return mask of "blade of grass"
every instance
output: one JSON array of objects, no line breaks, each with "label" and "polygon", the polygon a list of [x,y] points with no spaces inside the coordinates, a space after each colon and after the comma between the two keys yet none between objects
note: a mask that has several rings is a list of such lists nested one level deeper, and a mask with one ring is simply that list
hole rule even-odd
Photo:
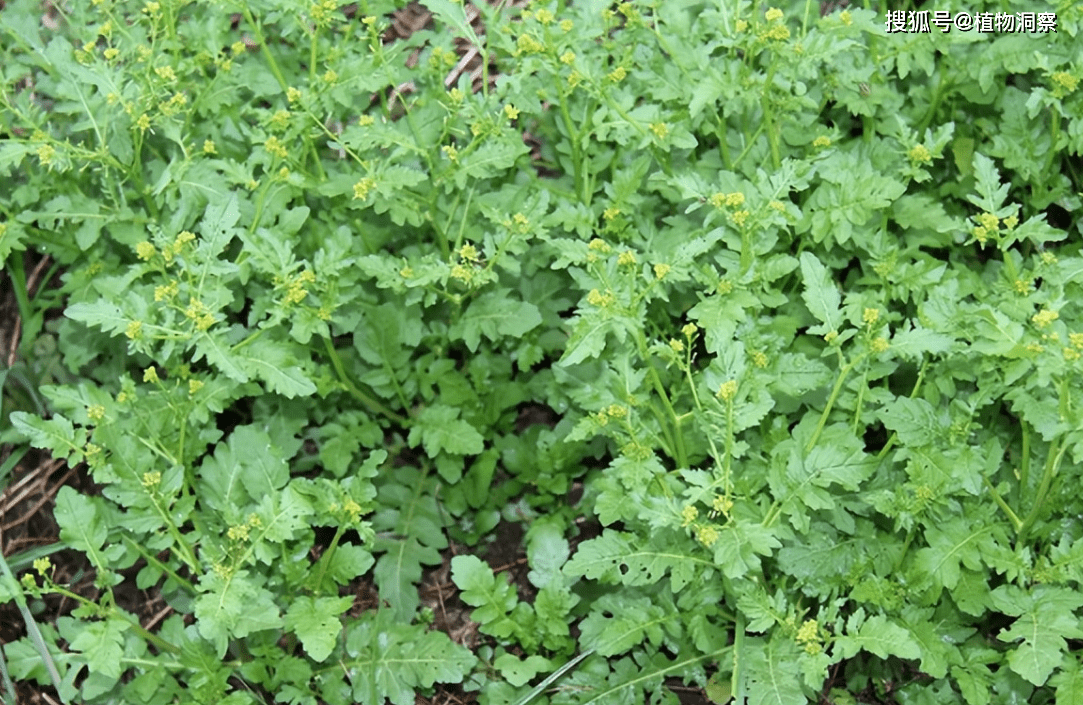
[{"label": "blade of grass", "polygon": [[526,705],[540,694],[555,681],[577,665],[583,660],[595,652],[593,648],[585,651],[562,666],[540,683],[525,696],[516,702],[515,705]]},{"label": "blade of grass", "polygon": [[16,697],[13,684],[11,680],[7,669],[5,656],[2,643],[0,645],[0,679],[2,679],[4,689],[4,693],[0,701],[5,705],[17,705]]},{"label": "blade of grass", "polygon": [[12,452],[10,456],[0,465],[0,492],[7,487],[6,481],[17,463],[24,457],[29,450],[29,446],[26,446]]},{"label": "blade of grass", "polygon": [[[23,617],[30,638],[41,657],[54,687],[58,693],[62,693],[62,681],[56,665],[41,633],[26,602],[22,587],[15,578],[5,558],[0,553],[0,578],[11,582],[15,588],[14,592],[16,603]],[[62,695],[62,699],[67,702]]]}]

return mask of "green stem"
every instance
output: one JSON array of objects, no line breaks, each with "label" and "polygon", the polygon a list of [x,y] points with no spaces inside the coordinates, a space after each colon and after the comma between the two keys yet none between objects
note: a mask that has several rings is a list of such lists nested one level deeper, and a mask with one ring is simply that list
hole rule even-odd
[{"label": "green stem", "polygon": [[325,335],[324,339],[325,348],[337,375],[340,381],[350,394],[371,410],[401,425],[409,425],[409,419],[394,412],[374,398],[360,390],[353,382],[347,373],[340,357],[331,340]]},{"label": "green stem", "polygon": [[167,575],[190,594],[194,596],[198,592],[192,583],[178,574],[171,568],[131,539],[126,535],[122,538],[130,547],[137,552],[150,564]]},{"label": "green stem", "polygon": [[774,125],[774,115],[770,105],[769,94],[778,63],[777,53],[773,58],[766,77],[763,92],[761,97],[764,114],[764,125],[766,129],[774,167],[778,169],[781,164],[780,150],[777,132]]},{"label": "green stem", "polygon": [[1030,437],[1029,426],[1025,420],[1020,420],[1022,432],[1022,455],[1020,463],[1019,492],[1019,500],[1022,501],[1029,485],[1030,463]]},{"label": "green stem", "polygon": [[647,349],[646,340],[641,329],[637,333],[637,341],[641,357],[648,370],[652,385],[662,401],[668,415],[668,421],[673,427],[673,435],[676,446],[674,459],[680,467],[688,467],[687,456],[680,421],[674,409],[663,384],[651,360]]},{"label": "green stem", "polygon": [[312,585],[313,591],[319,591],[323,583],[324,577],[346,528],[345,526],[340,524],[330,544],[323,554],[320,559],[320,568],[317,579]]},{"label": "green stem", "polygon": [[1062,458],[1068,447],[1067,441],[1060,443],[1059,450],[1056,443],[1051,443],[1039,487],[1030,511],[1027,515],[1018,531],[1018,542],[1022,543],[1026,538],[1027,534],[1037,520],[1043,507],[1053,480]]},{"label": "green stem", "polygon": [[261,49],[261,54],[264,56],[273,75],[283,91],[287,90],[289,86],[284,77],[273,55],[270,50],[265,37],[263,34],[261,25],[256,22],[247,4],[242,4],[242,13],[246,21],[252,28]]},{"label": "green stem", "polygon": [[817,426],[805,449],[806,454],[810,452],[818,440],[825,426],[830,413],[840,393],[846,378],[855,365],[855,360],[846,365],[841,369],[826,406],[822,413]]},{"label": "green stem", "polygon": [[559,78],[554,77],[554,81],[557,92],[560,97],[559,106],[561,117],[567,131],[571,149],[574,172],[575,192],[579,195],[581,202],[585,204],[589,202],[589,195],[584,193],[583,157],[580,148],[580,136],[573,123],[568,107],[568,97],[564,90]]},{"label": "green stem", "polygon": [[993,496],[994,500],[1005,513],[1011,522],[1015,531],[1018,533],[1022,526],[1022,522],[1012,509],[1007,504],[996,489],[994,485],[990,482],[988,478],[983,478],[985,484],[987,488]]}]

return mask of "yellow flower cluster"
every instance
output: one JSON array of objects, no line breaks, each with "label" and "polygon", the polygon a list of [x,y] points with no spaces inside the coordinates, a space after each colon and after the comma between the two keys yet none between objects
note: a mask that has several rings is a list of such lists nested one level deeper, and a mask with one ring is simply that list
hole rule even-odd
[{"label": "yellow flower cluster", "polygon": [[264,147],[271,155],[280,159],[285,159],[288,155],[288,148],[275,136],[270,136],[264,143]]},{"label": "yellow flower cluster", "polygon": [[353,198],[356,200],[365,200],[376,187],[376,180],[372,177],[365,177],[358,181],[353,188]]},{"label": "yellow flower cluster", "polygon": [[1059,313],[1055,311],[1047,309],[1045,309],[1032,316],[1032,320],[1038,328],[1044,328],[1046,327],[1059,318]]},{"label": "yellow flower cluster", "polygon": [[615,300],[615,296],[612,291],[607,290],[605,294],[600,293],[598,289],[592,289],[587,296],[587,301],[590,305],[603,308],[612,305]]},{"label": "yellow flower cluster", "polygon": [[932,160],[932,156],[928,149],[923,144],[917,144],[910,149],[907,154],[910,161],[916,164],[922,164],[930,162]]},{"label": "yellow flower cluster", "polygon": [[732,401],[737,393],[738,383],[734,380],[729,380],[721,384],[716,394],[717,397],[728,403]]}]

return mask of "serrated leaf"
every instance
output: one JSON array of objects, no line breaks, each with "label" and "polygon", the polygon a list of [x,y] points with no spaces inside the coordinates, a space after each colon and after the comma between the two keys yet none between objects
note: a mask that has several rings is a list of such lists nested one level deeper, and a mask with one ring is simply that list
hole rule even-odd
[{"label": "serrated leaf", "polygon": [[748,684],[748,704],[753,705],[804,705],[807,701],[802,690],[799,678],[800,669],[797,657],[796,647],[792,641],[783,638],[773,639],[766,643],[760,638],[746,638],[743,653],[747,667],[745,676]]},{"label": "serrated leaf", "polygon": [[313,395],[316,391],[316,386],[305,374],[297,362],[292,345],[284,341],[275,341],[262,336],[253,341],[238,353],[234,353],[237,363],[245,369],[249,375],[265,382],[271,391],[290,398]]},{"label": "serrated leaf", "polygon": [[382,615],[364,617],[347,627],[346,649],[348,656],[342,660],[342,666],[351,675],[353,700],[360,703],[381,704],[388,700],[395,705],[413,705],[417,690],[432,687],[434,683],[459,683],[475,664],[477,658],[463,647],[454,643],[442,632],[427,631],[423,626],[413,626],[397,622]]},{"label": "serrated leaf", "polygon": [[270,591],[256,583],[245,569],[231,574],[207,573],[200,582],[199,589],[203,594],[194,601],[194,611],[200,635],[212,642],[219,658],[224,656],[231,637],[242,638],[253,632],[282,627],[282,622],[279,610]]},{"label": "serrated leaf", "polygon": [[1028,592],[1013,585],[998,587],[992,594],[993,604],[1002,611],[1019,617],[1009,628],[1001,631],[996,637],[1003,642],[1023,641],[1008,657],[1008,663],[1012,670],[1037,687],[1043,685],[1063,661],[1068,648],[1066,640],[1083,638],[1083,629],[1073,611],[1083,606],[1083,595],[1071,589],[1040,584]]},{"label": "serrated leaf", "polygon": [[667,542],[659,536],[646,547],[640,548],[632,534],[607,530],[600,537],[581,543],[577,551],[564,567],[564,574],[574,577],[581,576],[611,584],[622,584],[630,586],[654,584],[663,578],[668,571],[672,588],[676,593],[693,580],[706,569],[713,569],[713,563],[687,554],[680,550],[668,550]]},{"label": "serrated leaf", "polygon": [[79,633],[69,644],[72,651],[81,652],[87,660],[87,664],[91,673],[97,673],[114,682],[119,679],[124,670],[124,634],[132,625],[121,619],[110,619],[82,624]]},{"label": "serrated leaf", "polygon": [[107,564],[101,552],[102,547],[108,537],[109,531],[94,499],[80,494],[69,486],[64,486],[58,492],[55,500],[54,517],[60,528],[60,538],[69,546],[87,554],[95,566],[103,569]]},{"label": "serrated leaf", "polygon": [[482,335],[491,341],[498,342],[503,336],[520,337],[541,324],[542,318],[539,310],[534,304],[510,298],[511,290],[501,289],[486,292],[473,301],[459,319],[450,327],[449,334],[452,339],[463,339],[471,352],[476,352]]},{"label": "serrated leaf", "polygon": [[459,410],[449,406],[437,404],[427,408],[419,414],[409,436],[409,442],[413,444],[422,443],[428,456],[434,457],[443,452],[458,455],[475,455],[484,451],[484,437],[468,422],[458,418]]},{"label": "serrated leaf", "polygon": [[649,598],[621,597],[614,595],[604,595],[593,605],[589,614],[580,623],[580,644],[585,648],[591,648],[603,656],[612,656],[626,652],[646,640],[656,645],[662,639],[664,623],[677,615],[667,613],[660,605],[653,604]]},{"label": "serrated leaf", "polygon": [[856,620],[856,615],[849,620],[846,633],[835,639],[834,655],[838,660],[851,658],[859,652],[864,651],[885,659],[891,656],[907,659],[918,659],[922,653],[909,631],[891,621],[885,615],[875,615],[861,623],[855,633],[854,628]]},{"label": "serrated leaf", "polygon": [[12,411],[9,417],[13,427],[27,438],[34,447],[50,450],[54,456],[68,459],[69,465],[82,461],[82,450],[86,443],[88,433],[83,429],[76,429],[70,420],[59,414],[54,414],[49,420],[21,411]]},{"label": "serrated leaf", "polygon": [[922,446],[929,445],[942,436],[947,425],[931,404],[923,399],[916,398],[899,397],[887,403],[877,412],[885,427],[897,434],[903,444],[909,446]]},{"label": "serrated leaf", "polygon": [[347,611],[353,604],[353,597],[318,597],[300,596],[291,604],[284,617],[284,627],[296,633],[309,657],[318,662],[324,661],[332,652],[342,630],[340,615]]},{"label": "serrated leaf", "polygon": [[802,297],[813,316],[824,325],[808,329],[814,333],[825,333],[837,330],[842,322],[841,297],[836,284],[829,271],[816,256],[809,252],[803,252],[800,258],[804,287]]}]

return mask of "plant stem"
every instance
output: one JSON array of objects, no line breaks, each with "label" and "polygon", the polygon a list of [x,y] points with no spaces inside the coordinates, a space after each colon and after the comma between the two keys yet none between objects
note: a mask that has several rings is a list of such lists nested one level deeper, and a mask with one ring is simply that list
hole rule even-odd
[{"label": "plant stem", "polygon": [[810,452],[818,440],[826,424],[829,415],[838,397],[846,378],[855,365],[853,360],[842,368],[837,379],[827,403],[816,428],[805,448],[806,454]]},{"label": "plant stem", "polygon": [[1066,440],[1059,444],[1059,450],[1057,442],[1051,443],[1048,452],[1042,478],[1030,511],[1027,515],[1018,531],[1017,542],[1022,543],[1026,538],[1027,534],[1037,520],[1048,494],[1049,489],[1063,456],[1069,446]]},{"label": "plant stem", "polygon": [[374,398],[360,390],[353,382],[347,373],[341,359],[329,337],[324,336],[323,340],[329,357],[339,379],[349,393],[372,411],[378,413],[391,420],[402,425],[409,425],[409,419],[394,412]]}]

